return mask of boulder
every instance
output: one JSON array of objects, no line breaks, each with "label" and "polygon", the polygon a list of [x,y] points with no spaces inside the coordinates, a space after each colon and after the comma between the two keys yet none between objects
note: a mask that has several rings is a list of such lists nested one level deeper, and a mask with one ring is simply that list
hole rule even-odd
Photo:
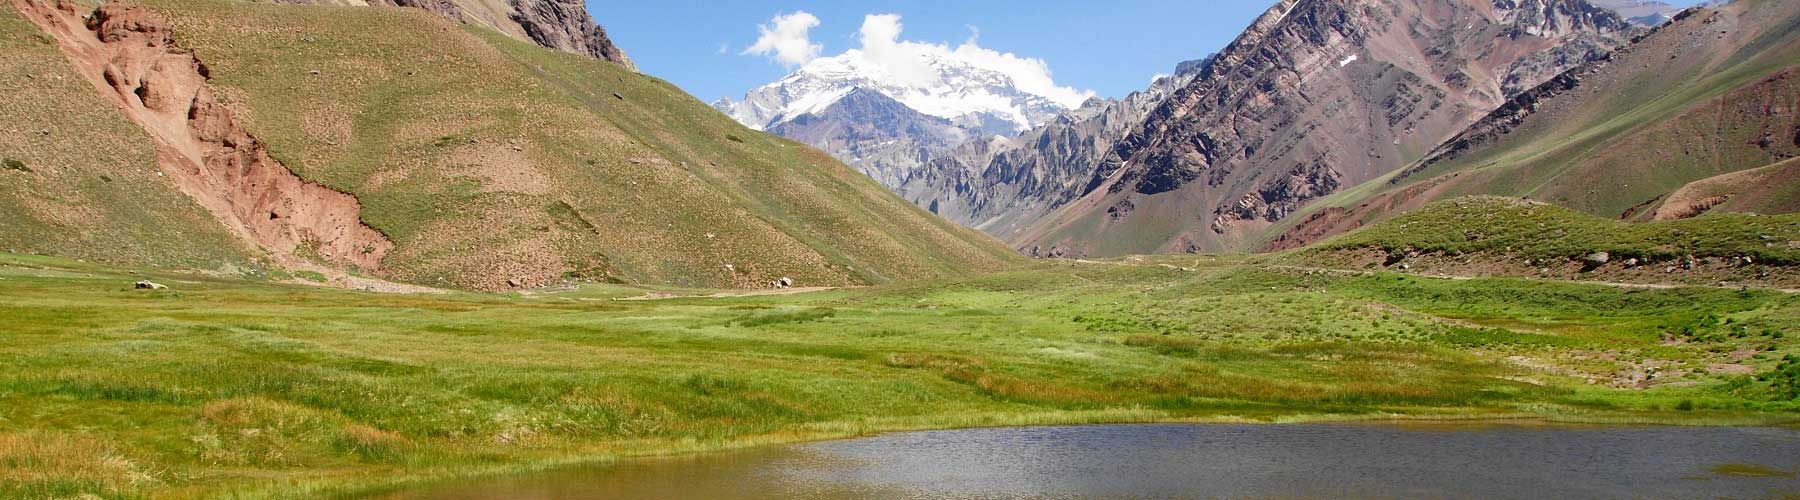
[{"label": "boulder", "polygon": [[793,286],[793,280],[788,277],[781,277],[774,283],[777,288],[788,288]]},{"label": "boulder", "polygon": [[142,280],[134,283],[134,289],[147,290],[161,290],[168,288],[164,285],[146,280]]},{"label": "boulder", "polygon": [[1582,257],[1582,262],[1589,267],[1598,267],[1609,262],[1611,255],[1607,252],[1596,252]]}]

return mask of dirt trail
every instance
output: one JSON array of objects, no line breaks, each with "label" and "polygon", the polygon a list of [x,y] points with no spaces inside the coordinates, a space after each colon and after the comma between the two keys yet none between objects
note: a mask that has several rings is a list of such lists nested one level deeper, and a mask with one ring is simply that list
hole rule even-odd
[{"label": "dirt trail", "polygon": [[611,299],[618,301],[634,301],[697,298],[724,298],[766,296],[776,296],[827,291],[841,289],[846,287],[792,287],[790,288],[730,290],[717,292],[705,295],[683,295],[665,292],[651,292],[641,296],[619,298]]},{"label": "dirt trail", "polygon": [[246,132],[210,90],[208,69],[192,53],[176,44],[165,21],[145,8],[108,2],[91,11],[70,0],[12,0],[13,5],[44,31],[54,37],[77,71],[90,80],[102,96],[117,106],[126,117],[143,128],[158,146],[158,167],[179,189],[202,205],[240,239],[267,252],[283,267],[325,273],[337,286],[388,291],[423,291],[428,289],[358,277],[300,256],[306,253],[337,265],[376,271],[393,245],[384,235],[360,222],[360,203],[351,195],[303,180],[269,156],[262,143]]},{"label": "dirt trail", "polygon": [[[1085,259],[1074,259],[1072,260],[1079,263],[1109,265],[1145,265],[1147,264],[1135,262],[1120,262],[1100,261]],[[1193,268],[1178,266],[1172,264],[1162,263],[1156,265],[1170,269],[1188,272],[1194,272],[1198,270]]]}]

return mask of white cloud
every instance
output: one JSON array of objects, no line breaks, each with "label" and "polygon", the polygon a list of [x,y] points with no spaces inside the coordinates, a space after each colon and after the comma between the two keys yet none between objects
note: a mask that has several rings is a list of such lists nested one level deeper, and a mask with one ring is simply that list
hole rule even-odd
[{"label": "white cloud", "polygon": [[800,65],[817,58],[822,50],[822,45],[812,42],[808,31],[820,24],[820,20],[813,15],[804,11],[797,11],[790,14],[778,14],[770,20],[770,24],[758,26],[759,36],[755,43],[744,50],[742,54],[762,55],[788,66]]},{"label": "white cloud", "polygon": [[1046,97],[1066,107],[1076,107],[1095,93],[1056,85],[1047,64],[1040,59],[1019,56],[981,47],[978,42],[978,30],[971,26],[972,37],[953,48],[950,44],[909,41],[899,39],[904,27],[898,14],[872,14],[866,16],[859,32],[860,55],[865,62],[883,69],[898,81],[910,86],[930,86],[939,76],[928,61],[935,58],[959,60],[1006,75],[1019,90]]},{"label": "white cloud", "polygon": [[729,53],[729,44],[722,42],[718,45],[717,54],[721,55],[725,55]]}]

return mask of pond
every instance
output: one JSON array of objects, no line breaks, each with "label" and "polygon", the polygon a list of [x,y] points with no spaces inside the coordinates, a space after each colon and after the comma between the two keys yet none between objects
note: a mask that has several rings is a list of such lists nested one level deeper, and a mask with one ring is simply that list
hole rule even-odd
[{"label": "pond", "polygon": [[1786,497],[1800,494],[1800,430],[1779,428],[1629,427],[1474,424],[1153,424],[995,428],[896,433],[856,439],[800,444],[678,458],[650,459],[513,476],[443,483],[397,494],[391,498],[477,499],[784,498],[1169,498],[1202,497],[1396,498],[1431,497],[1502,498]]}]

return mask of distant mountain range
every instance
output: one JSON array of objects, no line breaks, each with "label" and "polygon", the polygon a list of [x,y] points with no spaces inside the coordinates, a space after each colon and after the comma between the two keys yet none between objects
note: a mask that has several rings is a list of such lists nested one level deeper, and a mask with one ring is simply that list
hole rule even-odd
[{"label": "distant mountain range", "polygon": [[821,148],[891,186],[930,157],[964,142],[998,136],[1011,136],[1044,123],[1082,104],[1024,90],[1010,76],[979,59],[952,51],[921,54],[913,74],[901,75],[854,48],[840,55],[812,60],[782,79],[748,92],[741,101],[720,98],[713,106],[747,126],[795,138]]},{"label": "distant mountain range", "polygon": [[1572,67],[1595,60],[1683,10],[1653,0],[1490,0],[1345,2],[1340,0],[1282,0],[1218,55],[1180,64],[1174,74],[1122,99],[1093,99],[1074,105],[1019,91],[983,68],[949,59],[933,60],[933,86],[886,85],[879,69],[862,63],[856,51],[811,62],[783,79],[752,91],[742,101],[720,100],[714,106],[749,125],[820,147],[933,213],[996,235],[1027,254],[1043,256],[1110,255],[1151,252],[1249,249],[1261,244],[1267,231],[1312,202],[1403,167],[1511,98]]}]

